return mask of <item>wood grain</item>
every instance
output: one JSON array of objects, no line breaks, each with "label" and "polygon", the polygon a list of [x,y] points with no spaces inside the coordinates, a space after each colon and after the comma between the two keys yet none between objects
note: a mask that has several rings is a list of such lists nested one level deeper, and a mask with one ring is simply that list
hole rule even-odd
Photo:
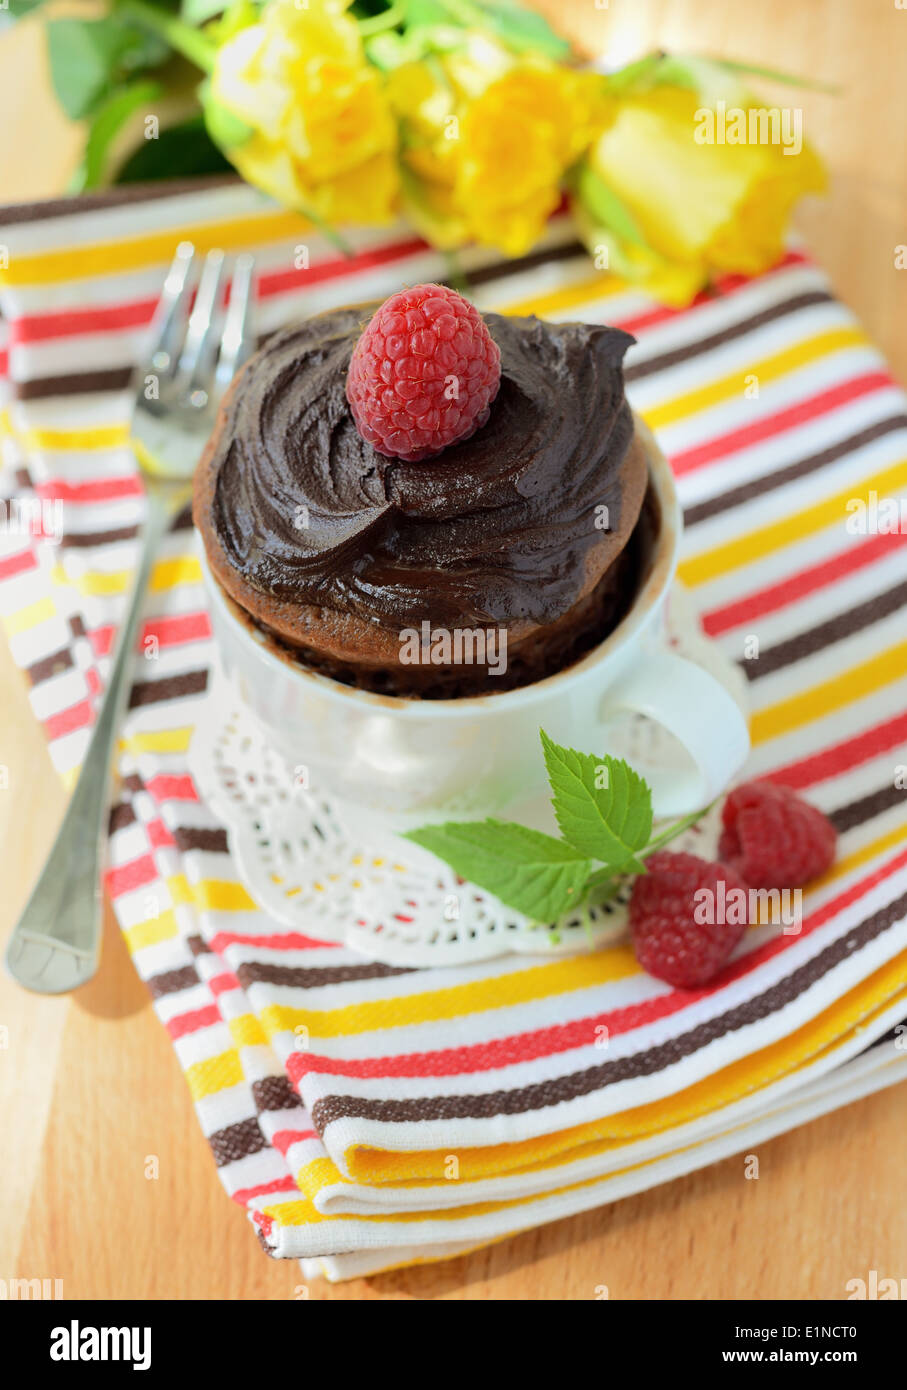
[{"label": "wood grain", "polygon": [[[9,1029],[9,1047],[0,1050],[0,1170],[5,1178],[0,1217],[0,1276],[63,1278],[66,1297],[292,1299],[302,1279],[297,1265],[264,1257],[243,1215],[223,1194],[169,1042],[155,1018],[108,911],[101,973],[71,999],[29,997],[0,976],[0,1023]],[[534,1231],[461,1259],[338,1286],[311,1285],[312,1299],[591,1299],[604,1283],[613,1298],[842,1298],[846,1281],[872,1268],[900,1276],[907,1248],[907,1212],[902,1193],[902,1153],[907,1094],[897,1087],[758,1147],[760,1178],[745,1181],[742,1155],[641,1196]],[[797,222],[841,293],[888,356],[900,380],[907,378],[907,273],[895,270],[895,246],[907,240],[907,89],[904,83],[907,11],[859,0],[766,0],[757,6],[738,0],[552,0],[540,6],[588,50],[621,62],[655,46],[731,56],[841,84],[839,96],[763,85],[767,99],[803,105],[805,130],[830,164],[830,195],[801,209]],[[50,841],[64,799],[6,648],[0,650],[0,763],[9,767],[9,790],[0,792],[0,939],[9,931]],[[0,34],[0,187],[4,199],[59,193],[77,157],[78,142],[48,98],[37,24]],[[157,1179],[143,1176],[149,1154],[160,1159]]]}]

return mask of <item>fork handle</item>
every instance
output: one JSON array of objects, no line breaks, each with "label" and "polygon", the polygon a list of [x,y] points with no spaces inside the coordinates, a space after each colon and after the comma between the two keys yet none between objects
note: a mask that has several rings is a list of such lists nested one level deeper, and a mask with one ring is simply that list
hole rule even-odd
[{"label": "fork handle", "polygon": [[[152,487],[148,491],[148,507],[141,539],[141,550],[104,695],[77,782],[48,857],[10,939],[6,962],[10,971],[26,987],[45,993],[63,992],[91,978],[98,966],[102,915],[100,872],[104,846],[112,752],[126,693],[134,643],[143,598],[159,542],[181,503]],[[17,971],[17,955],[29,943],[66,946],[72,959],[71,972],[57,965],[47,980],[29,970]]]}]

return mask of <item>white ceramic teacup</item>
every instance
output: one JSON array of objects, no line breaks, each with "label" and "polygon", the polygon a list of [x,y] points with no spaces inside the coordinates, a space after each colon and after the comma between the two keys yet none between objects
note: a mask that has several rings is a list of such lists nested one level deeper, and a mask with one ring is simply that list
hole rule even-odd
[{"label": "white ceramic teacup", "polygon": [[630,713],[643,714],[666,728],[687,754],[672,766],[639,768],[651,783],[656,816],[683,815],[707,804],[727,785],[749,754],[747,722],[728,690],[702,668],[667,649],[658,620],[675,572],[682,520],[670,467],[643,426],[651,477],[661,507],[661,525],[650,570],[630,611],[609,637],[576,663],[544,680],[502,693],[447,700],[403,699],[359,691],[293,663],[250,623],[214,579],[202,553],[202,569],[210,599],[212,623],[224,671],[274,747],[300,772],[312,792],[343,801],[354,819],[359,815],[376,828],[399,831],[427,822],[510,814],[537,804],[548,788],[538,734],[541,727],[555,740],[585,752],[606,753],[617,726]]}]

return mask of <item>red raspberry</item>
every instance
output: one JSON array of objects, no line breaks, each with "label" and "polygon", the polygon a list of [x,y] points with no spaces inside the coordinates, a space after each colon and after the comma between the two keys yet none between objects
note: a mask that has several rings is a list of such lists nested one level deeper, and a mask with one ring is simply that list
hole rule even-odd
[{"label": "red raspberry", "polygon": [[[648,973],[680,989],[702,986],[725,964],[745,930],[745,922],[738,922],[739,911],[721,913],[721,905],[735,888],[749,895],[747,885],[734,870],[723,864],[708,862],[692,854],[657,851],[646,860],[646,873],[635,878],[629,909],[630,930],[637,960]],[[696,917],[732,915],[734,922],[698,921]],[[711,912],[706,899],[696,899],[697,890],[711,891]]]},{"label": "red raspberry", "polygon": [[722,814],[723,831],[719,843],[719,855],[755,888],[795,888],[821,875],[835,859],[837,832],[826,816],[786,787],[765,781],[755,781],[737,787],[727,797]]},{"label": "red raspberry", "polygon": [[435,284],[424,284],[395,293],[380,306],[360,336],[352,355],[345,391],[360,435],[380,452],[409,462],[433,457],[449,445],[467,438],[486,422],[501,381],[500,352],[478,310],[454,290]]}]

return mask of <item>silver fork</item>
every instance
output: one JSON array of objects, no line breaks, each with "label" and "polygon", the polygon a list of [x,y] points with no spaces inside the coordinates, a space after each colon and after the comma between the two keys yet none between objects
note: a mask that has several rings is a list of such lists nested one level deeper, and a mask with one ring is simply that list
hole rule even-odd
[{"label": "silver fork", "polygon": [[10,972],[23,986],[41,993],[63,993],[92,978],[99,962],[102,913],[101,868],[113,747],[128,685],[135,636],[144,593],[160,541],[190,495],[192,474],[212,426],[216,407],[232,377],[252,350],[250,311],[253,294],[253,259],[245,254],[235,261],[230,298],[219,339],[216,330],[224,265],[223,251],[211,251],[205,258],[192,311],[189,315],[194,248],[186,241],[177,248],[152,325],[150,356],[134,375],[135,404],[131,438],[146,483],[147,509],[140,555],[103,698],[81,771],[51,851],[9,942],[5,961]]}]

